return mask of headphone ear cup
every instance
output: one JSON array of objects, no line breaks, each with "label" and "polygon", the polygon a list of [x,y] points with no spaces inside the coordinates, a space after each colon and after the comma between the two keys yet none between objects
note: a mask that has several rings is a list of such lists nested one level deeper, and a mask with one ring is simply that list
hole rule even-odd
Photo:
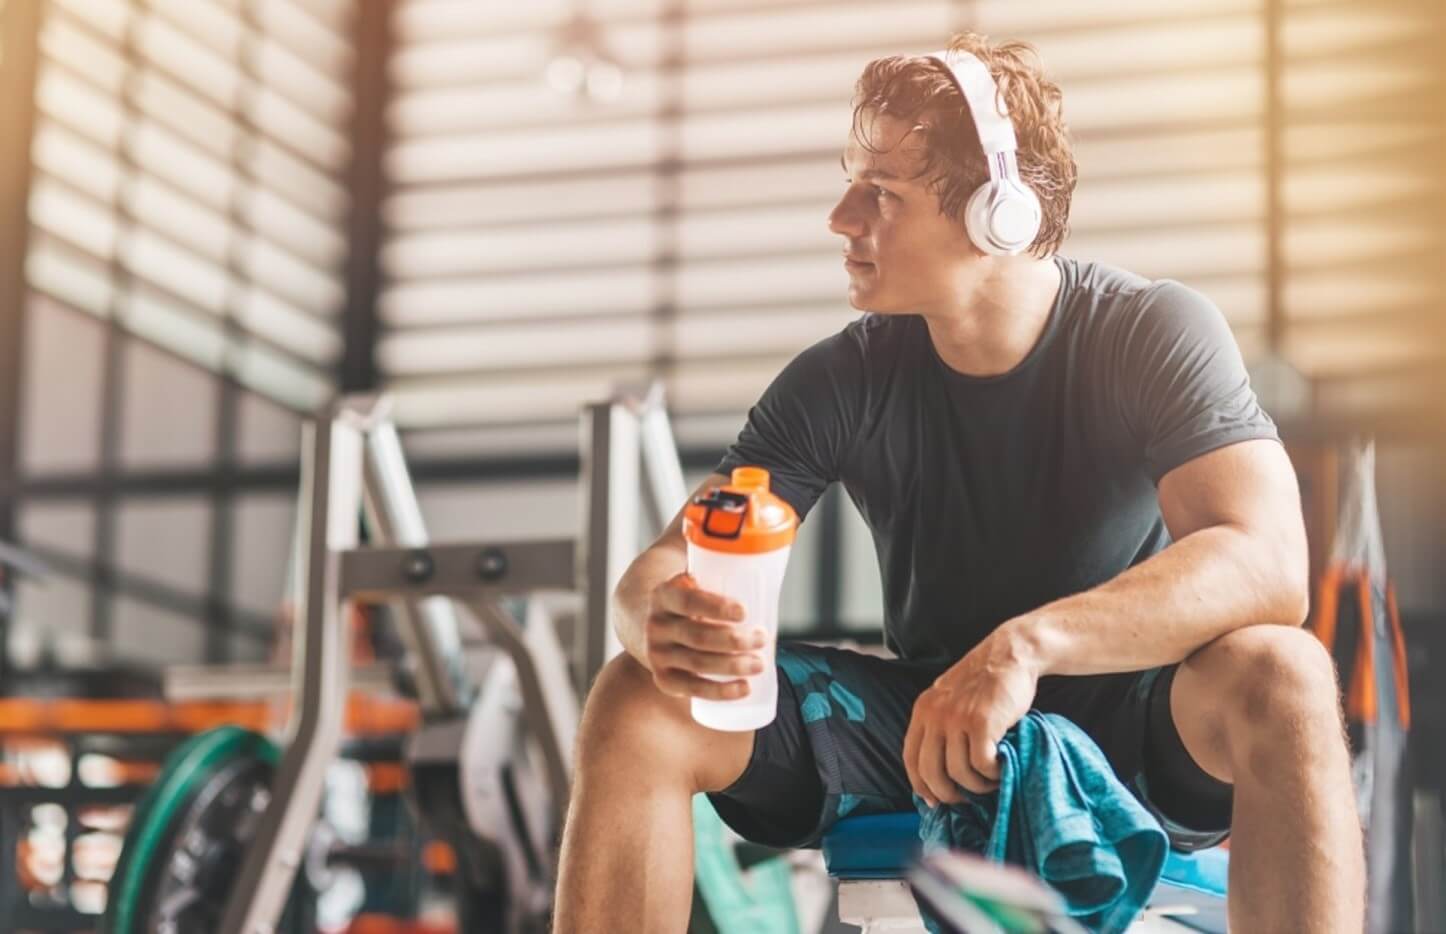
[{"label": "headphone ear cup", "polygon": [[965,228],[971,242],[983,252],[989,255],[1003,255],[993,243],[989,232],[989,210],[998,184],[991,180],[979,186],[971,195],[966,204],[965,215]]},{"label": "headphone ear cup", "polygon": [[965,218],[966,231],[974,244],[986,254],[1000,256],[1020,254],[1031,245],[1038,233],[1042,217],[1041,209],[1036,196],[1027,186],[1005,179],[986,182],[973,193],[966,205]]}]

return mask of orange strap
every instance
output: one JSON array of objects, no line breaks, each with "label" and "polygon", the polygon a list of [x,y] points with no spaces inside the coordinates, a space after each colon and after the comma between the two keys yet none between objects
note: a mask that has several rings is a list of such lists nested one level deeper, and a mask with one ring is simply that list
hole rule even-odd
[{"label": "orange strap", "polygon": [[1375,646],[1370,588],[1369,582],[1364,574],[1353,574],[1351,583],[1355,585],[1359,605],[1361,634],[1357,655],[1354,661],[1347,698],[1347,714],[1359,722],[1373,724],[1378,721],[1377,688],[1374,663]]},{"label": "orange strap", "polygon": [[[1337,628],[1340,594],[1347,587],[1354,587],[1360,613],[1360,644],[1350,672],[1346,696],[1346,713],[1357,722],[1375,724],[1379,716],[1375,658],[1376,644],[1371,584],[1366,572],[1335,563],[1324,572],[1319,589],[1319,596],[1312,614],[1311,627],[1328,651],[1333,651]],[[1411,722],[1408,666],[1405,641],[1399,618],[1394,583],[1388,581],[1386,587],[1386,609],[1391,645],[1396,705],[1401,726],[1409,730]]]},{"label": "orange strap", "polygon": [[1411,723],[1411,714],[1409,690],[1409,679],[1405,640],[1400,623],[1394,584],[1388,581],[1386,594],[1388,618],[1391,630],[1395,679],[1395,687],[1400,721],[1403,728],[1409,730]]},{"label": "orange strap", "polygon": [[1334,651],[1335,632],[1337,624],[1338,592],[1344,571],[1343,565],[1333,564],[1324,571],[1319,587],[1319,596],[1313,611],[1311,627],[1328,651]]}]

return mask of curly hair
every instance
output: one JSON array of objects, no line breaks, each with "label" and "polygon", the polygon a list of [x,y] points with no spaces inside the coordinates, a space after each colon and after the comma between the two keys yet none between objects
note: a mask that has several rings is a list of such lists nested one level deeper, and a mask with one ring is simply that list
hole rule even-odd
[{"label": "curly hair", "polygon": [[[930,189],[937,195],[942,212],[962,225],[969,196],[988,179],[988,169],[967,104],[946,66],[934,58],[922,56],[891,56],[869,62],[857,83],[853,105],[853,132],[862,145],[868,147],[864,120],[881,114],[916,123],[914,130],[925,135],[924,165],[917,177],[927,178]],[[991,42],[986,36],[964,32],[951,38],[949,50],[970,52],[989,69],[1006,104],[1018,141],[1017,160],[1021,179],[1037,194],[1042,210],[1041,230],[1027,252],[1042,259],[1056,252],[1067,235],[1070,203],[1077,179],[1077,170],[1063,113],[1061,88],[1045,75],[1036,48],[1024,41]]]}]

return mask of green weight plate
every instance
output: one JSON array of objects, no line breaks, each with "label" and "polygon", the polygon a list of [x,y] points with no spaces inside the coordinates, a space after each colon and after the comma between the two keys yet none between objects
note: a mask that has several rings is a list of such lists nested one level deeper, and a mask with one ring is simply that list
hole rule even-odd
[{"label": "green weight plate", "polygon": [[193,737],[170,754],[156,781],[136,807],[109,890],[108,903],[100,930],[106,934],[149,934],[144,927],[149,901],[155,897],[159,869],[170,860],[179,833],[198,819],[193,806],[208,807],[216,791],[245,772],[253,773],[264,768],[266,782],[279,757],[275,745],[259,734],[234,726],[223,726]]}]

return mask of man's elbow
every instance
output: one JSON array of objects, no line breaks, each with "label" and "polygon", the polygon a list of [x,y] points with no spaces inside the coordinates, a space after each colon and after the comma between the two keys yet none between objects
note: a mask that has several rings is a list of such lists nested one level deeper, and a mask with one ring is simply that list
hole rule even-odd
[{"label": "man's elbow", "polygon": [[1280,543],[1273,548],[1273,560],[1263,562],[1262,567],[1271,568],[1267,583],[1270,599],[1272,621],[1291,626],[1302,626],[1309,616],[1311,601],[1308,550],[1302,534],[1300,542]]},{"label": "man's elbow", "polygon": [[1281,589],[1285,592],[1281,594],[1282,611],[1282,623],[1293,626],[1301,626],[1308,620],[1311,604],[1308,573],[1300,575],[1300,580],[1293,580]]}]

